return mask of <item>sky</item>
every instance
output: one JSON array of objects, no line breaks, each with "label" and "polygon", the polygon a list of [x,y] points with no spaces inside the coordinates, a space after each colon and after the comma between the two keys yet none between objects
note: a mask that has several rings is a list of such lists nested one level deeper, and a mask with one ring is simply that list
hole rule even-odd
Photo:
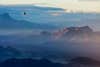
[{"label": "sky", "polygon": [[[0,5],[12,5],[27,4],[33,5],[46,6],[47,8],[50,7],[58,7],[58,9],[61,8],[66,9],[64,10],[61,9],[61,11],[57,10],[54,9],[54,11],[50,10],[48,12],[48,8],[47,10],[43,9],[42,8],[44,7],[40,7],[41,10],[33,8],[36,6],[31,6],[27,8],[28,7],[23,8],[22,6],[22,8],[18,8],[18,11],[17,8],[13,7],[14,8],[8,8],[7,6],[7,10],[4,10],[0,9],[0,13],[1,13],[8,10],[9,13],[12,14],[13,18],[16,19],[17,17],[17,20],[26,20],[38,23],[46,23],[53,24],[64,27],[67,26],[88,26],[86,25],[90,26],[96,30],[99,30],[100,32],[100,0],[0,0]],[[23,12],[26,11],[27,13],[27,15],[25,16],[23,16]],[[91,14],[86,13],[85,15],[84,12],[88,12],[90,13]],[[89,12],[97,12],[99,13],[91,13]],[[71,13],[66,13],[66,12],[70,12]],[[83,12],[84,13],[79,13],[79,12]],[[74,12],[76,13],[73,13]]]},{"label": "sky", "polygon": [[0,0],[0,5],[10,5],[14,4],[12,5],[21,4],[34,4],[44,6],[55,7],[59,7],[64,9],[68,12],[72,11],[75,12],[100,12],[100,0]]}]

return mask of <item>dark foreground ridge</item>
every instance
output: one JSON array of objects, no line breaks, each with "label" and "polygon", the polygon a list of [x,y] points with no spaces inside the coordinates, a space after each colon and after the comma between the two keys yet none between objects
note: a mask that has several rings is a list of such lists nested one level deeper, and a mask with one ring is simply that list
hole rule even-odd
[{"label": "dark foreground ridge", "polygon": [[58,63],[54,63],[46,59],[37,60],[33,59],[17,59],[13,58],[15,59],[9,59],[2,63],[1,63],[0,67],[62,67],[63,65]]},{"label": "dark foreground ridge", "polygon": [[70,60],[68,64],[55,63],[50,61],[46,59],[42,59],[38,60],[34,59],[28,59],[30,58],[26,59],[20,59],[12,58],[14,59],[9,59],[1,63],[0,62],[0,67],[100,67],[100,61],[97,61],[89,58],[83,57],[77,57],[79,58],[75,58],[71,60]]}]

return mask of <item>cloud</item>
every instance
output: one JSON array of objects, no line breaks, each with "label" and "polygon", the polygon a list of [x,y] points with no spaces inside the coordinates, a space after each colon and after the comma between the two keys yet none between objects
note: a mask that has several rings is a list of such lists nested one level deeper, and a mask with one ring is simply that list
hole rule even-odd
[{"label": "cloud", "polygon": [[52,16],[58,16],[62,14],[59,13],[51,13]]}]

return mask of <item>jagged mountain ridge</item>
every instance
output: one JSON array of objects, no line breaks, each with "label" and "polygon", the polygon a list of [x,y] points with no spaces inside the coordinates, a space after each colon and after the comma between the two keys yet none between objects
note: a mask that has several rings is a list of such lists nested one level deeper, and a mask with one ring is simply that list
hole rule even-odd
[{"label": "jagged mountain ridge", "polygon": [[[25,58],[27,59],[17,59],[15,58],[9,59],[5,61],[0,64],[0,67],[35,67],[33,66],[38,67],[99,67],[100,65],[100,61],[97,61],[90,58],[84,57],[77,57],[79,58],[75,58],[70,61],[68,62],[70,63],[65,64],[67,63],[64,64],[60,63],[56,63],[46,59],[40,59],[40,60]],[[79,62],[78,63],[78,61],[79,61]]]},{"label": "jagged mountain ridge", "polygon": [[75,34],[82,33],[93,33],[93,30],[88,26],[85,26],[81,27],[70,27],[59,30],[58,29],[58,34],[61,33],[62,34],[66,34],[71,33],[69,34],[75,33],[73,34],[77,33]]}]

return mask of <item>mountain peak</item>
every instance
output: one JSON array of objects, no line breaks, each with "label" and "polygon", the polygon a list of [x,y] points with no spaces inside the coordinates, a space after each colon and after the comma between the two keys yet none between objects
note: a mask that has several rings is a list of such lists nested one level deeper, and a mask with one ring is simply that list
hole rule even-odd
[{"label": "mountain peak", "polygon": [[67,35],[69,36],[72,35],[70,36],[74,35],[72,36],[79,34],[77,35],[82,35],[87,34],[87,35],[93,32],[93,30],[88,26],[84,26],[82,27],[72,27],[64,28],[60,30],[58,30],[55,34],[59,36],[60,34],[60,36]]},{"label": "mountain peak", "polygon": [[80,32],[78,31],[83,32],[93,32],[93,30],[88,26],[84,26],[82,27],[70,27],[62,29],[61,31],[66,32]]}]

